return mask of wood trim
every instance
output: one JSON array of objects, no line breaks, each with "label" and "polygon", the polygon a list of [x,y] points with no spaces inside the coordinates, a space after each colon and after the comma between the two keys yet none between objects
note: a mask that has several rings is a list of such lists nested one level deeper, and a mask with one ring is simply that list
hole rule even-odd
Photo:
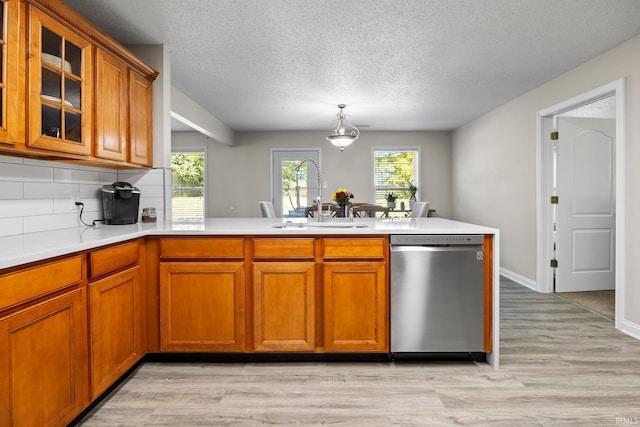
[{"label": "wood trim", "polygon": [[492,352],[492,338],[493,300],[493,243],[494,235],[485,235],[483,246],[484,254],[484,338],[484,352]]},{"label": "wood trim", "polygon": [[26,39],[26,26],[19,25],[25,14],[25,6],[17,0],[4,0],[0,6],[4,8],[4,16],[5,20],[3,26],[5,33],[0,37],[4,39],[4,46],[5,52],[2,62],[4,70],[4,104],[2,109],[0,123],[0,143],[9,144],[12,148],[18,145],[24,145],[25,139],[25,115],[24,110],[26,105],[24,92],[25,82],[25,61],[20,59],[20,52],[24,49],[22,40]]},{"label": "wood trim", "polygon": [[159,303],[160,299],[159,290],[159,280],[160,239],[156,238],[147,238],[145,246],[146,258],[145,269],[146,279],[144,282],[146,285],[146,313],[147,323],[146,328],[147,352],[160,352],[160,331],[159,327],[160,321],[160,312]]}]

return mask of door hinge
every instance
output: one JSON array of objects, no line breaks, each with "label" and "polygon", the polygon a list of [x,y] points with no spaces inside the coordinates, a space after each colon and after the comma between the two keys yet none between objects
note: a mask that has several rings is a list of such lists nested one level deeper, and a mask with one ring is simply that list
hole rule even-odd
[{"label": "door hinge", "polygon": [[557,259],[551,259],[550,262],[550,267],[552,268],[556,268],[558,267],[558,263]]},{"label": "door hinge", "polygon": [[559,136],[559,133],[556,131],[552,131],[550,135],[550,139],[553,141],[558,140]]},{"label": "door hinge", "polygon": [[551,196],[551,204],[558,204],[559,202],[559,197],[557,196]]}]

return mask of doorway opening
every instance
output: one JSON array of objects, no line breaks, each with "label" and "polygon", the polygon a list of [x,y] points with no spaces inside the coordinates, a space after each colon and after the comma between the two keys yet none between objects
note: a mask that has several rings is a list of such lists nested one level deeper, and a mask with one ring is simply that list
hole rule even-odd
[{"label": "doorway opening", "polygon": [[[538,184],[537,207],[537,291],[542,292],[554,292],[556,288],[556,266],[563,261],[565,269],[581,273],[608,269],[613,278],[615,293],[615,323],[618,330],[624,315],[624,269],[625,257],[624,248],[625,210],[624,185],[625,167],[624,163],[625,139],[624,80],[621,79],[538,112],[537,164]],[[582,232],[579,222],[588,216],[581,212],[580,203],[571,196],[563,200],[571,207],[569,215],[558,208],[563,199],[561,195],[563,191],[572,190],[566,179],[558,179],[557,167],[566,168],[566,163],[558,165],[558,144],[554,142],[559,125],[571,130],[569,124],[578,121],[574,116],[583,117],[613,119],[613,131],[573,129],[574,137],[595,136],[593,140],[589,139],[577,154],[569,150],[572,156],[578,156],[572,161],[578,166],[577,171],[570,174],[574,182],[581,175],[601,189],[610,190],[609,208],[590,209],[597,213],[590,218],[595,222],[590,232]],[[595,156],[593,151],[601,150],[611,144],[607,152],[611,157],[611,169],[607,171],[590,174],[589,162],[601,162],[601,153]],[[605,210],[610,211],[611,228],[598,223],[605,215]],[[584,192],[583,181],[578,181],[577,193]],[[610,176],[610,183],[602,182],[608,172]],[[555,259],[562,248],[564,259]],[[573,226],[571,220],[578,224],[571,233],[567,231]],[[595,249],[592,254],[582,249]],[[578,274],[576,281],[586,277]],[[572,280],[564,275],[561,280]],[[607,259],[611,265],[605,265]],[[559,174],[566,172],[559,169]]]}]

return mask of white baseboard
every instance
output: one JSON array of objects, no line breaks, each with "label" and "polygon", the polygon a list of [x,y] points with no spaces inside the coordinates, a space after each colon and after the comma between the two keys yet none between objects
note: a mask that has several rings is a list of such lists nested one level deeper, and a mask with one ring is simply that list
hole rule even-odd
[{"label": "white baseboard", "polygon": [[539,292],[535,281],[513,272],[504,268],[500,268],[500,274],[505,277],[534,291]]},{"label": "white baseboard", "polygon": [[634,323],[627,320],[623,320],[621,323],[619,330],[624,333],[631,336],[636,339],[640,340],[640,325]]}]

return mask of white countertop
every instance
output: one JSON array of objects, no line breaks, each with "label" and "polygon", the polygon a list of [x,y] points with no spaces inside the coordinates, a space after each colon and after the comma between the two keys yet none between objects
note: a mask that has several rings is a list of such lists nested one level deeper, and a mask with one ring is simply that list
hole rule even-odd
[{"label": "white countertop", "polygon": [[[277,236],[300,235],[357,235],[420,234],[498,234],[496,229],[440,218],[400,219],[380,219],[358,218],[351,222],[346,219],[335,219],[319,224],[312,219],[283,218],[273,219],[251,218],[208,218],[201,222],[184,222],[140,223],[132,225],[99,225],[95,227],[70,228],[51,231],[10,236],[0,238],[0,269],[7,268],[136,238],[151,235],[272,235]],[[286,228],[273,227],[282,224],[286,221]]]}]

